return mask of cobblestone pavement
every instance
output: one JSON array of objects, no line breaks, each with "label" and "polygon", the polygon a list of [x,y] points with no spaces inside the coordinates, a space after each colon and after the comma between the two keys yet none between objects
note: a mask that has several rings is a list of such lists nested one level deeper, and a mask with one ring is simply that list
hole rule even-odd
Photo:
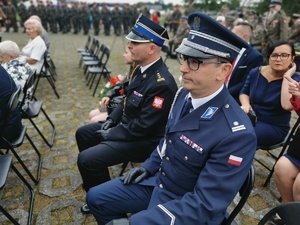
[{"label": "cobblestone pavement", "polygon": [[[68,34],[50,34],[51,44],[50,48],[51,56],[57,68],[58,77],[56,85],[61,98],[57,99],[46,79],[42,79],[37,89],[36,97],[44,102],[44,108],[56,126],[57,132],[53,148],[49,148],[30,124],[25,120],[24,124],[28,127],[28,133],[42,154],[43,162],[40,182],[36,185],[31,182],[35,191],[35,199],[33,215],[33,224],[51,225],[70,224],[97,224],[91,215],[81,215],[80,208],[85,201],[85,193],[81,187],[81,178],[77,168],[76,161],[78,151],[74,135],[77,128],[88,123],[88,114],[90,110],[96,108],[98,104],[98,99],[92,96],[92,90],[87,87],[82,68],[78,68],[79,55],[75,49],[84,46],[87,36]],[[257,224],[258,220],[271,208],[279,204],[277,200],[279,196],[275,187],[273,179],[267,188],[261,187],[268,172],[254,162],[256,173],[256,180],[255,187],[242,212],[237,218],[238,223],[244,225]],[[12,171],[5,187],[0,193],[1,204],[14,216],[19,219],[21,224],[26,224],[28,212],[29,198],[29,193]],[[112,51],[108,66],[112,71],[112,75],[127,73],[128,67],[124,66],[122,57],[124,46],[126,42],[122,37],[104,37],[102,33],[99,37],[101,42],[109,46]],[[26,139],[18,151],[32,172],[36,169],[37,163],[33,150]],[[2,33],[2,40],[13,40],[22,48],[27,42],[27,36],[23,33]],[[35,121],[42,130],[50,138],[51,127],[41,114]],[[179,75],[179,66],[175,59],[168,59],[166,62],[173,75],[178,79]],[[0,225],[10,224],[4,216],[0,213]],[[265,159],[271,160],[265,152],[258,152],[259,156]],[[118,173],[120,166],[114,166],[111,171],[113,175]],[[28,181],[30,179],[23,173]],[[102,85],[106,82],[102,81]]]}]

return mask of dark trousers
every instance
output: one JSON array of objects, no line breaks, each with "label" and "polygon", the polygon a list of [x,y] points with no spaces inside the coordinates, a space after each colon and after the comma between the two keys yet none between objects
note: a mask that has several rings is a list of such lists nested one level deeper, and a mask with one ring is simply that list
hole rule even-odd
[{"label": "dark trousers", "polygon": [[94,135],[94,131],[101,129],[102,122],[98,122],[100,123],[95,123],[84,126],[78,129],[76,133],[76,139],[78,147],[80,152],[78,156],[77,164],[82,177],[83,183],[83,188],[87,191],[92,187],[110,180],[109,172],[108,167],[121,163],[128,161],[142,162],[149,157],[152,152],[156,147],[160,139],[155,140],[155,141],[144,138],[140,138],[135,141],[107,141],[101,142],[98,137]]},{"label": "dark trousers", "polygon": [[126,218],[128,212],[132,213],[136,213],[147,208],[149,204],[154,186],[146,186],[133,183],[129,185],[124,185],[120,179],[115,179],[101,185],[91,188],[86,197],[86,201],[92,213],[96,219],[99,225],[103,225],[114,219],[122,218]]}]

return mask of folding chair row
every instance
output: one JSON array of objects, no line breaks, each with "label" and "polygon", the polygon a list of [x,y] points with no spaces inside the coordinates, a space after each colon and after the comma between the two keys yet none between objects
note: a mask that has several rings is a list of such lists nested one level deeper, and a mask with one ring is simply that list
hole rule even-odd
[{"label": "folding chair row", "polygon": [[86,56],[93,56],[95,53],[97,44],[99,40],[95,37],[93,37],[90,45],[87,50],[81,51],[79,52],[81,56],[80,57],[79,64],[79,68],[81,68],[83,60],[83,57]]},{"label": "folding chair row", "polygon": [[[48,51],[46,50],[44,54],[44,62],[42,67],[40,73],[36,75],[37,77],[35,85],[36,88],[34,89],[36,90],[40,80],[40,78],[46,78],[48,82],[59,100],[60,97],[56,89],[56,81],[57,77],[56,68],[52,60]],[[35,92],[34,93],[35,95]]]}]

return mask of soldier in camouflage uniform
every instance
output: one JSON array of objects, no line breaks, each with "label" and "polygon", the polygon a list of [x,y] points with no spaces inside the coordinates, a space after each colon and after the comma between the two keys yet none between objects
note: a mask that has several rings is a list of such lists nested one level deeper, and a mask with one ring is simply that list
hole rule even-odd
[{"label": "soldier in camouflage uniform", "polygon": [[89,11],[87,7],[87,4],[85,2],[81,2],[80,13],[80,17],[81,25],[83,29],[84,35],[88,35],[89,30],[90,26],[89,15]]},{"label": "soldier in camouflage uniform", "polygon": [[288,39],[289,41],[293,42],[297,51],[300,51],[300,14],[298,14],[294,13],[292,16],[292,20],[293,24],[290,29]]},{"label": "soldier in camouflage uniform", "polygon": [[70,8],[71,14],[71,22],[73,29],[73,34],[77,34],[79,33],[81,28],[80,27],[80,9],[78,7],[78,3],[74,1],[74,2],[71,3],[71,10]]},{"label": "soldier in camouflage uniform", "polygon": [[104,32],[105,36],[110,36],[111,19],[111,12],[108,7],[106,3],[103,3],[101,13],[101,17],[104,28]]},{"label": "soldier in camouflage uniform", "polygon": [[33,1],[34,0],[30,0],[30,5],[27,10],[27,13],[28,17],[26,18],[28,18],[33,15],[37,15],[37,9]]},{"label": "soldier in camouflage uniform", "polygon": [[151,14],[149,10],[148,6],[145,2],[143,9],[142,10],[142,14],[148,18],[151,19]]},{"label": "soldier in camouflage uniform", "polygon": [[20,0],[18,6],[17,11],[20,17],[20,24],[22,28],[23,26],[24,30],[23,32],[24,34],[26,29],[25,28],[24,23],[27,19],[28,18],[27,11],[27,10],[23,2],[23,0]]},{"label": "soldier in camouflage uniform", "polygon": [[18,32],[18,28],[16,18],[17,10],[14,5],[13,6],[10,0],[7,1],[7,6],[4,6],[3,11],[7,18],[6,17],[6,22],[5,27],[6,25],[6,31],[4,32],[9,32],[10,27],[13,27],[14,32]]},{"label": "soldier in camouflage uniform", "polygon": [[49,17],[49,21],[50,29],[53,33],[57,33],[58,31],[57,19],[58,15],[58,10],[55,6],[51,0],[50,3],[48,10]]},{"label": "soldier in camouflage uniform", "polygon": [[270,10],[266,16],[265,29],[265,31],[262,44],[263,44],[262,55],[263,53],[264,61],[265,65],[267,61],[267,59],[268,53],[271,46],[276,42],[280,40],[287,40],[288,36],[288,24],[286,14],[281,10],[281,6],[282,0],[278,0],[274,1],[272,0],[269,6]]},{"label": "soldier in camouflage uniform", "polygon": [[168,42],[170,48],[170,52],[169,53],[172,58],[176,58],[177,55],[175,51],[179,46],[181,43],[183,39],[187,37],[190,30],[190,27],[187,21],[187,18],[189,18],[185,16],[180,18],[180,24],[177,30],[177,32],[175,36],[171,39],[170,38],[169,44]]},{"label": "soldier in camouflage uniform", "polygon": [[99,8],[97,4],[97,3],[94,2],[90,11],[90,15],[92,16],[92,22],[94,30],[94,35],[97,36],[99,35],[100,28],[100,24],[101,16]]},{"label": "soldier in camouflage uniform", "polygon": [[123,5],[122,16],[123,14],[123,30],[124,34],[128,34],[131,29],[131,27],[132,27],[130,23],[131,19],[131,15],[132,13],[131,11],[128,3],[127,3]]},{"label": "soldier in camouflage uniform", "polygon": [[41,20],[42,25],[47,32],[48,30],[48,17],[46,8],[42,0],[40,0],[39,2],[38,0],[37,12],[36,16],[37,15]]},{"label": "soldier in camouflage uniform", "polygon": [[135,3],[132,7],[132,8],[131,12],[132,10],[131,21],[131,25],[130,23],[131,28],[133,27],[135,23],[138,18],[139,14],[139,12],[137,8],[137,6]]},{"label": "soldier in camouflage uniform", "polygon": [[116,36],[120,36],[121,34],[121,27],[122,13],[120,9],[119,8],[119,4],[115,3],[117,4],[114,4],[114,8],[111,13],[113,26],[114,28],[114,32]]},{"label": "soldier in camouflage uniform", "polygon": [[250,38],[250,43],[254,49],[255,48],[257,51],[261,52],[262,50],[262,44],[261,44],[263,37],[264,33],[264,29],[261,21],[257,16],[256,12],[254,10],[250,10],[247,12],[248,16],[248,20],[249,24],[251,24],[253,28],[253,30],[252,34]]},{"label": "soldier in camouflage uniform", "polygon": [[180,12],[180,7],[179,5],[175,5],[174,10],[172,14],[172,21],[173,35],[176,35],[177,30],[179,25],[180,19],[182,15],[181,10]]}]

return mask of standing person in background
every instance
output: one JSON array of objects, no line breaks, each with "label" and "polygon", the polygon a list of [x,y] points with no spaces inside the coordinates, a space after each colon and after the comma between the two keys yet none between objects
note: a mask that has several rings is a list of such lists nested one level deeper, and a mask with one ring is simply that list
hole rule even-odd
[{"label": "standing person in background", "polygon": [[[177,90],[177,85],[172,75],[168,70],[161,57],[161,49],[165,40],[169,38],[166,29],[155,23],[141,14],[132,30],[126,37],[129,41],[127,45],[131,53],[131,59],[141,66],[137,69],[133,79],[127,89],[126,97],[113,111],[106,120],[98,123],[89,124],[80,128],[76,132],[76,139],[79,151],[77,163],[83,182],[83,188],[87,191],[92,187],[110,180],[108,167],[114,165],[127,161],[143,161],[148,158],[152,151],[157,145],[159,141],[163,136],[166,123],[173,99]],[[89,209],[86,204],[80,209],[84,213],[90,213]]]},{"label": "standing person in background", "polygon": [[242,43],[239,39],[223,26],[207,15],[199,12],[191,13],[188,19],[191,30],[188,36],[177,50],[181,73],[183,78],[182,89],[177,93],[171,109],[165,130],[165,135],[147,160],[139,167],[135,167],[122,177],[107,182],[90,189],[86,198],[88,204],[99,225],[103,225],[114,219],[127,218],[127,213],[133,213],[129,220],[122,224],[141,225],[165,225],[169,224],[178,225],[192,225],[199,224],[220,225],[225,218],[227,209],[243,184],[249,172],[256,149],[256,137],[252,126],[247,116],[229,93],[224,84],[226,76],[232,68],[231,64],[237,56]]},{"label": "standing person in background", "polygon": [[14,5],[13,6],[11,0],[8,0],[6,5],[3,10],[6,16],[6,22],[5,20],[6,27],[6,31],[4,32],[9,32],[9,30],[12,26],[13,28],[13,32],[18,32],[18,28],[16,19],[17,11],[17,10]]},{"label": "standing person in background", "polygon": [[282,0],[271,0],[270,4],[269,5],[269,11],[267,15],[266,16],[265,27],[265,31],[262,42],[262,52],[264,59],[264,64],[267,64],[268,61],[267,56],[268,58],[268,53],[272,45],[280,40],[287,40],[288,38],[288,24],[286,15],[282,9],[281,8]]},{"label": "standing person in background", "polygon": [[288,40],[294,43],[296,50],[300,51],[300,14],[293,13],[292,18],[293,24],[290,29],[289,33]]},{"label": "standing person in background", "polygon": [[18,6],[17,11],[19,15],[21,20],[20,21],[20,26],[24,28],[23,34],[24,33],[26,32],[25,28],[24,23],[28,18],[28,15],[26,7],[23,2],[23,0],[20,0]]},{"label": "standing person in background", "polygon": [[250,43],[253,48],[260,52],[262,51],[262,44],[261,42],[263,38],[264,32],[264,28],[262,24],[262,19],[258,17],[257,13],[253,10],[249,10],[248,13],[248,20],[249,24],[251,24],[253,28],[253,30],[252,34],[250,38]]},{"label": "standing person in background", "polygon": [[112,11],[111,12],[112,22],[114,29],[114,33],[116,36],[120,36],[121,34],[121,28],[122,14],[121,10],[119,8],[119,4],[115,3],[117,4],[114,4],[114,7]]},{"label": "standing person in background", "polygon": [[156,10],[155,10],[152,15],[151,20],[156,23],[159,24],[160,20],[160,15],[158,11]]},{"label": "standing person in background", "polygon": [[101,16],[99,8],[97,3],[95,1],[92,5],[92,7],[90,11],[90,15],[92,16],[92,22],[94,31],[94,35],[97,36],[99,35],[100,29],[100,24]]},{"label": "standing person in background", "polygon": [[179,27],[180,19],[182,15],[181,11],[180,10],[180,4],[179,6],[178,4],[174,6],[174,10],[172,14],[172,22],[173,36],[176,35],[178,27]]},{"label": "standing person in background", "polygon": [[177,34],[173,36],[173,38],[168,42],[170,50],[170,52],[169,53],[172,58],[176,58],[177,57],[177,53],[175,51],[179,46],[181,43],[183,39],[187,37],[190,30],[190,27],[187,21],[187,17],[186,16],[182,16],[180,20],[180,24],[177,31]]},{"label": "standing person in background", "polygon": [[104,32],[105,36],[110,36],[111,20],[111,12],[108,7],[106,3],[103,3],[101,13],[102,21],[104,28]]}]

